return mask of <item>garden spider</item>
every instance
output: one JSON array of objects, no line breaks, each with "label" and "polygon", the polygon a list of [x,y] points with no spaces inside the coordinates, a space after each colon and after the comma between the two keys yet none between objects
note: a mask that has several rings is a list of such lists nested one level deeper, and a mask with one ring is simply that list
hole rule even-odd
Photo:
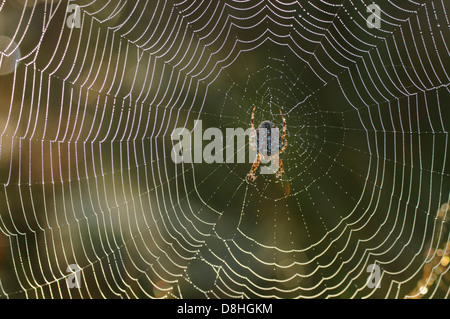
[{"label": "garden spider", "polygon": [[[272,129],[276,127],[274,123],[267,120],[262,122],[256,131],[254,127],[254,114],[257,106],[254,106],[251,117],[251,125],[250,144],[252,148],[257,154],[257,155],[247,179],[252,182],[256,180],[256,177],[255,173],[262,159],[266,161],[270,160],[278,164],[278,171],[276,177],[280,180],[285,172],[284,171],[282,162],[279,156],[287,147],[286,132],[286,121],[280,109],[280,111],[283,121],[283,131],[278,141],[272,140]],[[260,138],[260,129],[266,129],[266,138]],[[254,140],[256,135],[256,141]]]}]

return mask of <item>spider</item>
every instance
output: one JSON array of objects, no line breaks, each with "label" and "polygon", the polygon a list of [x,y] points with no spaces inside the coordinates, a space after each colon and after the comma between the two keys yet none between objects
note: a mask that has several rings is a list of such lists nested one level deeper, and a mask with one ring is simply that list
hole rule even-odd
[{"label": "spider", "polygon": [[[257,154],[257,155],[247,179],[252,182],[256,180],[257,177],[255,173],[262,159],[266,161],[271,160],[278,164],[278,171],[276,177],[281,180],[283,174],[285,174],[282,162],[279,156],[287,147],[286,132],[286,121],[280,109],[280,111],[283,121],[283,131],[278,141],[272,139],[272,129],[277,128],[273,122],[267,120],[262,122],[256,131],[254,127],[254,114],[257,106],[254,106],[251,117],[251,125],[250,144],[252,148]],[[266,138],[260,137],[260,129],[266,129]],[[256,137],[256,144],[255,141],[255,135]]]}]

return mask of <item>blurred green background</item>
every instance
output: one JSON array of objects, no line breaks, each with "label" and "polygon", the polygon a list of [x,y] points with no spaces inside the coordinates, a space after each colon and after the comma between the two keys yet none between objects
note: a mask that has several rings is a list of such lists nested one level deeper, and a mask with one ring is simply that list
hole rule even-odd
[{"label": "blurred green background", "polygon": [[[424,1],[425,7],[406,1],[399,4],[377,1],[383,11],[382,29],[367,29],[365,1],[306,2],[290,4],[267,1],[232,2],[124,1],[70,1],[80,6],[81,27],[71,29],[66,26],[68,1],[9,1],[0,5],[0,35],[19,44],[15,51],[5,39],[0,49],[11,56],[2,58],[0,81],[1,180],[0,203],[0,296],[13,298],[162,297],[170,298],[351,297],[401,298],[426,285],[435,297],[448,297],[448,264],[443,263],[449,236],[447,225],[449,200],[448,143],[448,59],[445,43],[448,37],[442,1]],[[282,127],[281,109],[286,119],[288,148],[281,156],[286,173],[282,181],[261,173],[253,184],[246,180],[254,159],[242,163],[172,163],[170,133],[179,126],[194,130],[194,120],[203,121],[203,128],[250,128],[251,110],[256,104],[255,123],[270,120]],[[383,272],[380,290],[366,288],[367,265],[377,263]],[[68,266],[75,263],[83,269],[81,289],[67,289]],[[423,282],[424,266],[439,265],[440,273]]]}]

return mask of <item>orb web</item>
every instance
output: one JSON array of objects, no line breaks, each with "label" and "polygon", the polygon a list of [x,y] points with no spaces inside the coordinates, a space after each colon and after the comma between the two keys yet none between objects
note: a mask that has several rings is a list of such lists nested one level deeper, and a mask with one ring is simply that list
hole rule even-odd
[{"label": "orb web", "polygon": [[[380,8],[380,28],[369,28],[367,7],[373,2],[344,0],[291,2],[273,1],[4,1],[0,2],[0,71],[0,97],[1,101],[0,130],[1,207],[0,212],[0,296],[6,298],[360,298],[449,298],[449,233],[448,106],[448,18],[444,1],[374,1]],[[170,136],[176,128],[186,128],[193,133],[199,120],[203,129],[249,128],[254,105],[256,126],[267,119],[282,128],[280,109],[286,119],[288,148],[280,156],[286,173],[281,180],[258,169],[255,183],[247,180],[254,158],[244,161],[213,161],[207,156],[199,161],[176,163],[170,158],[174,143]],[[378,289],[368,287],[368,266],[374,264],[382,270]],[[80,267],[80,289],[70,288],[70,264]],[[222,154],[226,154],[227,139],[219,136]],[[202,153],[209,140],[193,146]],[[231,154],[236,159],[239,148]]]}]

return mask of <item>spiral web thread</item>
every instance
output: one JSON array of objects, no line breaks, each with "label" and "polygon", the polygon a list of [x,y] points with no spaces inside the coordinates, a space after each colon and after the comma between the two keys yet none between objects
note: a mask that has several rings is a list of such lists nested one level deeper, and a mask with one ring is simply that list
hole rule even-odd
[{"label": "spiral web thread", "polygon": [[[3,0],[0,4],[0,31],[12,41],[0,51],[3,66],[21,51],[13,72],[1,76],[0,155],[1,182],[0,237],[0,296],[7,298],[143,298],[364,298],[377,297],[388,298],[449,297],[448,244],[449,192],[448,149],[449,21],[444,1],[376,1],[380,8],[380,28],[368,28],[369,1],[97,1]],[[280,109],[286,118],[288,148],[281,156],[286,173],[282,180],[261,173],[253,184],[246,179],[253,160],[243,163],[193,163],[173,163],[171,132],[179,126],[194,130],[194,120],[203,120],[203,128],[249,128],[252,106],[256,105],[255,124],[269,119],[281,127]],[[380,289],[367,286],[367,267],[373,263],[381,269]],[[80,266],[81,288],[71,290],[69,264]],[[80,28],[67,26],[73,4],[79,6]],[[220,139],[225,154],[225,139]]]}]

